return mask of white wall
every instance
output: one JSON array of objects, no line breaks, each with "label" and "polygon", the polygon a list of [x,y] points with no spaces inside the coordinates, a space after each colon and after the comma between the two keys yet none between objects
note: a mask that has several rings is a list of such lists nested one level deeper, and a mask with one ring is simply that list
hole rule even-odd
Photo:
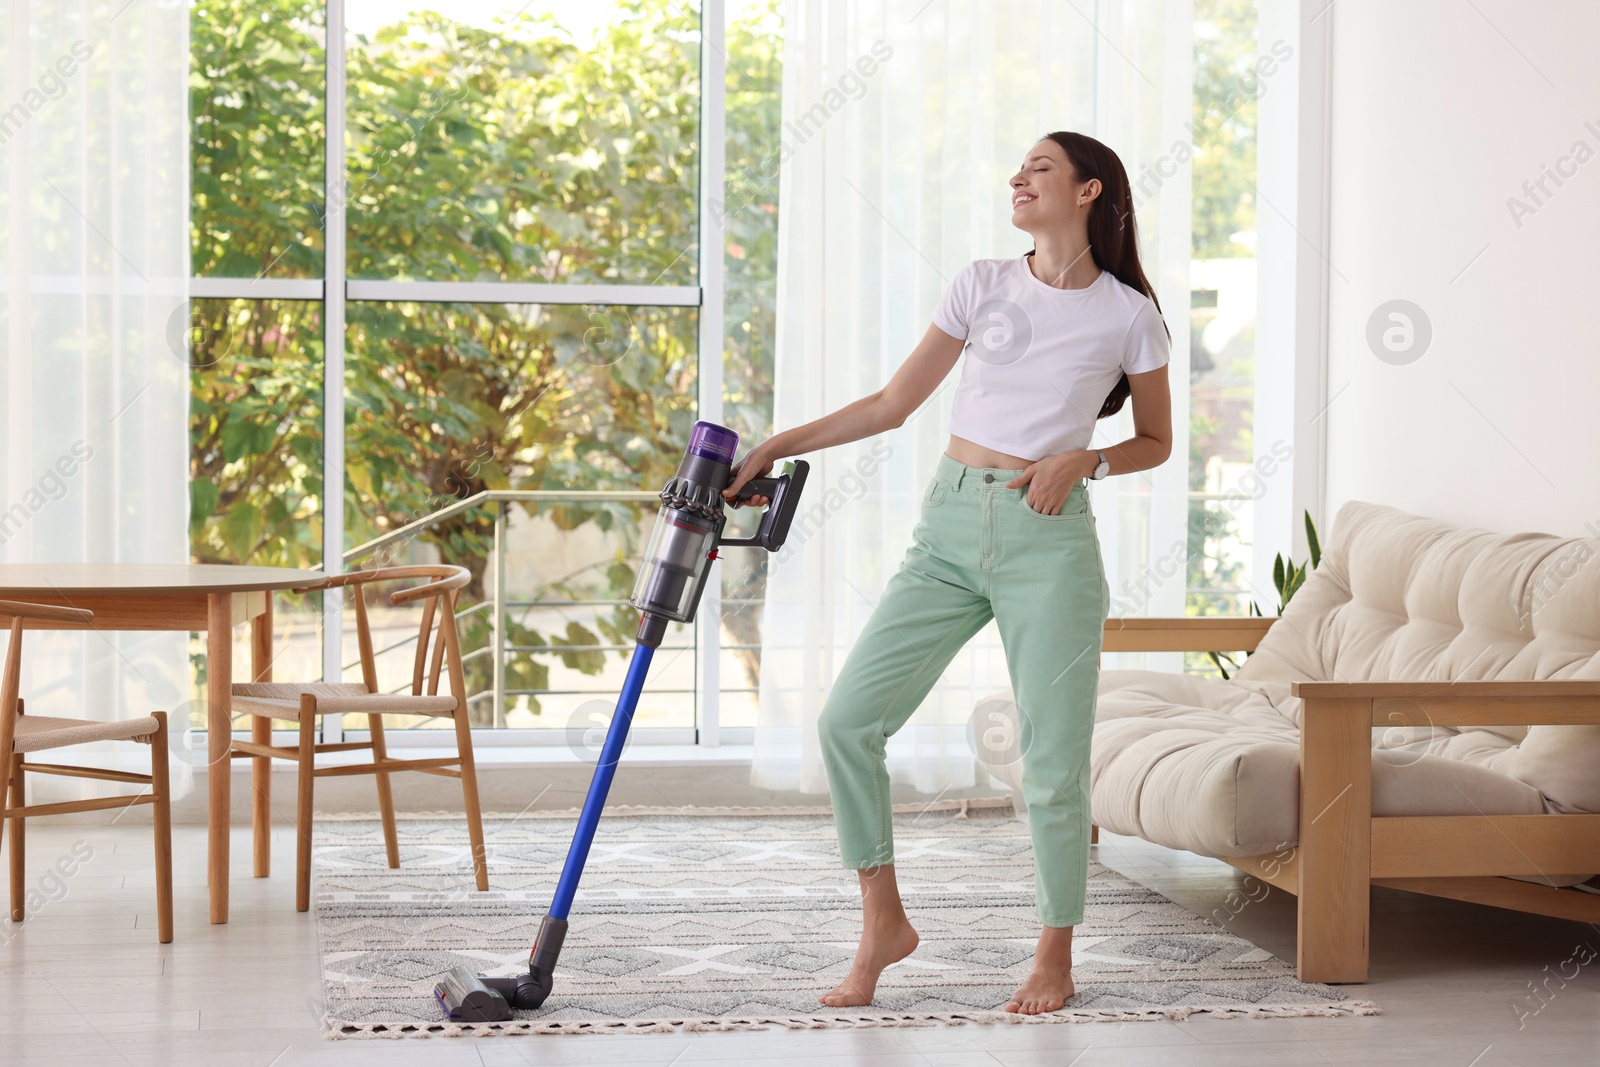
[{"label": "white wall", "polygon": [[[1345,500],[1360,499],[1504,532],[1600,533],[1600,69],[1592,54],[1600,35],[1600,5],[1584,0],[1519,3],[1514,0],[1340,0],[1325,17],[1333,18],[1331,93],[1331,215],[1325,514],[1330,521]],[[1432,322],[1432,343],[1414,363],[1391,366],[1369,349],[1366,326],[1375,307],[1395,298],[1413,301]],[[1538,205],[1522,188],[1573,152],[1561,188],[1550,179]],[[1514,196],[1534,210],[1517,224],[1506,202]]]}]

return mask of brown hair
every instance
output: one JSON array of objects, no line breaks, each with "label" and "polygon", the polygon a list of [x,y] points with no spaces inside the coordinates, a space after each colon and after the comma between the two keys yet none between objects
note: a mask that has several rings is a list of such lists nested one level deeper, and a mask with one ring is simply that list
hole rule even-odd
[{"label": "brown hair", "polygon": [[[1148,297],[1160,312],[1160,304],[1140,264],[1130,183],[1123,165],[1116,153],[1100,141],[1078,132],[1056,131],[1045,135],[1063,150],[1081,181],[1098,178],[1103,189],[1092,205],[1087,225],[1091,256],[1099,268],[1110,273],[1124,284]],[[1096,419],[1105,418],[1118,412],[1130,394],[1129,378],[1123,373],[1104,403]],[[1171,334],[1162,318],[1170,341]]]}]

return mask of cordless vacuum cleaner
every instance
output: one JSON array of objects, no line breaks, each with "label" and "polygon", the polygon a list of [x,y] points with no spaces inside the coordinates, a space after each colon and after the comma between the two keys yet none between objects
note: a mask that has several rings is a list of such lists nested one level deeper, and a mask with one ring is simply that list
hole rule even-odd
[{"label": "cordless vacuum cleaner", "polygon": [[509,1020],[513,1009],[537,1009],[552,991],[553,973],[568,927],[567,918],[649,666],[669,622],[692,623],[719,547],[750,546],[776,552],[784,544],[806,479],[808,464],[803,461],[786,462],[782,476],[751,479],[738,493],[740,502],[758,494],[769,499],[757,533],[749,538],[723,539],[724,497],[738,441],[735,431],[702,420],[694,425],[686,455],[659,495],[662,501],[630,602],[642,612],[632,658],[551,905],[542,921],[530,955],[528,973],[512,977],[482,977],[460,965],[445,974],[435,987],[436,996],[449,1019],[466,1022]]}]

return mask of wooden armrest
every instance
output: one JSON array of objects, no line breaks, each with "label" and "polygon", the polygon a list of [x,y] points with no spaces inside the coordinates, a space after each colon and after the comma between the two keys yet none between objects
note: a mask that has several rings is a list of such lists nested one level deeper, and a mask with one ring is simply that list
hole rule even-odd
[{"label": "wooden armrest", "polygon": [[351,572],[322,578],[314,584],[303,587],[298,587],[292,590],[295,594],[305,594],[323,591],[329,589],[362,584],[369,581],[375,580],[376,571],[365,571],[363,572]]},{"label": "wooden armrest", "polygon": [[9,618],[26,618],[62,622],[92,623],[94,613],[86,609],[0,600],[0,617]]},{"label": "wooden armrest", "polygon": [[471,574],[465,568],[453,565],[419,565],[376,568],[330,576],[311,586],[294,589],[296,593],[316,592],[342,587],[417,578],[431,578],[435,580],[420,586],[399,590],[389,596],[390,603],[396,606],[464,587],[471,581]]},{"label": "wooden armrest", "polygon": [[1600,680],[1492,680],[1451,682],[1405,681],[1332,682],[1328,681],[1292,681],[1291,693],[1306,699],[1307,714],[1317,714],[1324,701],[1370,701],[1372,726],[1479,726],[1600,724]]},{"label": "wooden armrest", "polygon": [[1109,652],[1154,651],[1254,651],[1277,616],[1194,616],[1187,617],[1150,618],[1144,617],[1107,618],[1104,629],[1103,650]]},{"label": "wooden armrest", "polygon": [[1322,681],[1296,681],[1291,683],[1291,693],[1304,697],[1374,698],[1387,697],[1501,697],[1600,696],[1600,680],[1476,680],[1455,682],[1425,681],[1376,681],[1354,682]]},{"label": "wooden armrest", "polygon": [[[471,580],[470,572],[462,567],[451,565],[442,567],[388,568],[390,572],[407,571],[415,572],[410,576],[432,577],[436,580],[423,585],[396,591],[389,596],[390,604],[397,606],[412,601],[464,588]],[[406,577],[397,573],[395,577]]]}]

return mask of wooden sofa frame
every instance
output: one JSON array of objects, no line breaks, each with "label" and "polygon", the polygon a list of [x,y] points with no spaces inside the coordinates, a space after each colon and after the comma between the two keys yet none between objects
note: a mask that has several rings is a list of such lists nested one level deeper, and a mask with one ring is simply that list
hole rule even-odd
[{"label": "wooden sofa frame", "polygon": [[[1367,981],[1371,884],[1588,923],[1600,923],[1600,896],[1499,877],[1506,875],[1560,875],[1600,870],[1600,814],[1487,815],[1374,818],[1371,813],[1372,727],[1600,725],[1600,681],[1378,682],[1303,681],[1291,683],[1291,692],[1303,700],[1300,752],[1299,840],[1293,851],[1222,859],[1235,867],[1297,897],[1297,973],[1303,982],[1358,983]],[[1104,633],[1103,651],[1253,651],[1276,617],[1109,618]]]}]

